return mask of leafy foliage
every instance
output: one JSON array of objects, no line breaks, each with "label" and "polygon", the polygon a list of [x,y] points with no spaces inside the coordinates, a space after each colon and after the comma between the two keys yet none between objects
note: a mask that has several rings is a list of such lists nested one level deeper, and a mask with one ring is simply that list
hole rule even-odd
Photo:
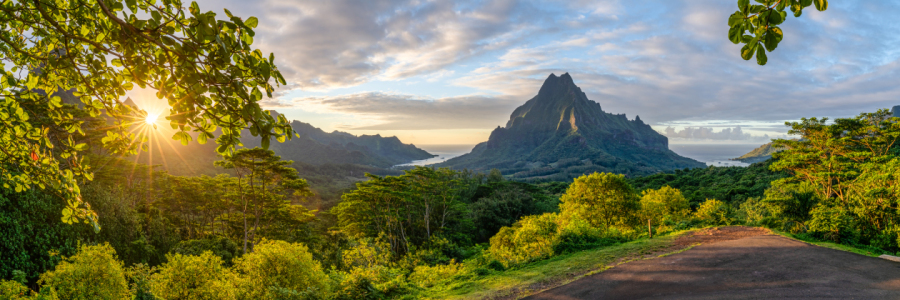
[{"label": "leafy foliage", "polygon": [[801,140],[776,140],[774,145],[784,147],[784,151],[775,154],[776,161],[771,166],[772,170],[789,172],[794,176],[773,182],[773,188],[767,192],[766,202],[772,203],[773,215],[784,216],[784,226],[794,232],[809,232],[825,239],[853,244],[874,245],[893,251],[898,249],[900,216],[896,213],[899,206],[897,189],[900,151],[900,118],[895,117],[888,111],[883,109],[873,113],[865,113],[853,118],[836,119],[831,125],[827,119],[811,118],[785,124],[791,127],[790,134],[803,135]]},{"label": "leafy foliage", "polygon": [[238,276],[231,270],[223,266],[222,259],[209,252],[205,252],[198,256],[175,254],[167,256],[167,263],[159,267],[158,273],[152,274],[150,288],[152,295],[162,299],[236,299],[236,290],[234,286]]},{"label": "leafy foliage", "polygon": [[735,220],[733,216],[733,211],[728,203],[713,199],[709,199],[700,205],[694,215],[698,220],[707,225],[731,225]]},{"label": "leafy foliage", "polygon": [[789,176],[785,171],[773,171],[769,169],[770,161],[753,164],[747,167],[711,167],[685,170],[677,170],[672,173],[663,173],[629,179],[636,190],[658,189],[668,186],[679,190],[694,208],[707,199],[715,199],[731,203],[738,203],[753,197],[762,198],[772,182]]},{"label": "leafy foliage", "polygon": [[61,299],[102,299],[117,300],[130,297],[130,292],[126,278],[124,268],[121,261],[117,260],[114,249],[107,244],[95,246],[82,246],[76,255],[63,259],[54,270],[41,275],[40,283],[46,288],[53,289]]},{"label": "leafy foliage", "polygon": [[800,17],[803,9],[814,4],[816,9],[824,12],[828,6],[828,0],[755,0],[758,4],[751,4],[749,0],[738,0],[738,10],[728,18],[728,36],[729,40],[735,44],[745,44],[741,50],[741,56],[744,60],[748,60],[756,56],[758,65],[765,65],[767,61],[766,51],[770,52],[774,51],[782,40],[784,35],[783,31],[778,25],[782,24],[787,18],[786,8],[790,8],[795,17]]},{"label": "leafy foliage", "polygon": [[435,169],[419,167],[399,176],[389,176],[383,177],[368,175],[369,181],[357,183],[357,190],[344,194],[341,203],[331,211],[338,217],[338,223],[343,231],[353,236],[376,237],[383,234],[391,246],[392,251],[399,254],[409,252],[411,248],[422,245],[436,235],[446,235],[457,241],[468,239],[467,235],[452,236],[472,224],[465,221],[465,203],[471,196],[480,181],[470,173],[453,171],[448,169]]},{"label": "leafy foliage", "polygon": [[283,299],[295,296],[299,298],[320,298],[329,293],[329,285],[328,278],[319,263],[314,261],[306,246],[301,244],[267,240],[257,245],[252,253],[243,256],[235,261],[235,266],[243,279],[241,288],[242,296],[251,299]]},{"label": "leafy foliage", "polygon": [[588,221],[594,227],[609,228],[613,226],[628,226],[636,223],[635,214],[640,207],[639,199],[633,189],[624,176],[610,173],[594,173],[576,178],[560,199],[560,210],[563,215],[576,215]]},{"label": "leafy foliage", "polygon": [[276,118],[263,111],[258,104],[264,93],[270,98],[276,84],[287,84],[274,63],[274,55],[264,56],[261,51],[251,48],[257,17],[242,19],[225,10],[226,20],[217,20],[214,12],[201,12],[197,4],[192,2],[186,15],[181,0],[162,1],[41,1],[5,1],[0,6],[0,57],[6,62],[0,69],[0,116],[0,160],[16,167],[16,173],[2,172],[5,187],[14,186],[17,191],[34,187],[48,188],[67,201],[63,220],[68,223],[87,220],[96,224],[96,215],[81,197],[77,179],[91,180],[89,163],[77,154],[88,147],[66,138],[53,140],[49,127],[33,123],[37,112],[25,108],[38,106],[51,125],[82,134],[81,122],[62,109],[60,97],[48,95],[57,91],[71,91],[83,104],[83,110],[95,117],[102,113],[115,120],[101,143],[114,153],[132,153],[144,138],[129,132],[129,126],[145,117],[147,113],[119,103],[119,98],[136,86],[156,90],[160,99],[166,98],[170,106],[169,124],[178,131],[173,138],[185,144],[192,139],[188,132],[199,132],[198,141],[204,144],[218,127],[223,131],[217,139],[219,153],[227,152],[240,142],[241,129],[249,127],[252,135],[262,137],[265,148],[273,136],[280,141],[291,138],[292,130],[283,115]]}]

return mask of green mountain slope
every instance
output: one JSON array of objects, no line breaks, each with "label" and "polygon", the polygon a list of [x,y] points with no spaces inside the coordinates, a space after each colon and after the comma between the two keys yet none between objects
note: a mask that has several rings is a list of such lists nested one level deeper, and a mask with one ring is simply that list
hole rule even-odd
[{"label": "green mountain slope", "polygon": [[773,143],[770,142],[759,147],[739,157],[731,160],[740,161],[746,163],[753,163],[765,161],[771,158],[774,153],[781,151],[779,148],[773,147]]},{"label": "green mountain slope", "polygon": [[[283,143],[272,142],[269,147],[284,159],[316,165],[327,164],[357,164],[385,168],[415,160],[419,160],[433,157],[435,156],[410,144],[404,144],[396,137],[383,137],[379,135],[366,135],[356,136],[348,133],[337,131],[328,133],[307,123],[292,121],[291,126],[299,136]],[[245,147],[250,148],[260,146],[260,139],[252,136],[247,132],[242,140]]]},{"label": "green mountain slope", "polygon": [[565,180],[590,172],[612,172],[633,175],[650,174],[666,170],[701,167],[706,167],[703,163],[680,156],[668,149],[668,140],[638,118],[629,121],[624,114],[612,114],[604,112],[598,103],[587,99],[586,95],[575,84],[568,73],[561,76],[551,75],[546,79],[537,96],[515,109],[505,127],[498,127],[492,132],[488,141],[475,146],[471,153],[447,161],[438,165],[462,169],[487,170],[495,167],[517,179],[542,180]]}]

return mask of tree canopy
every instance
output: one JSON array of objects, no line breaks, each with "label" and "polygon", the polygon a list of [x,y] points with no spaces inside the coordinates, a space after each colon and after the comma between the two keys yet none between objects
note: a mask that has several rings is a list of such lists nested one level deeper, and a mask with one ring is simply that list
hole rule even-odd
[{"label": "tree canopy", "polygon": [[[200,143],[216,138],[219,153],[229,153],[240,142],[241,130],[247,127],[254,136],[261,136],[264,149],[273,137],[280,141],[291,138],[293,131],[283,116],[273,117],[258,105],[264,94],[270,98],[276,86],[287,84],[274,62],[274,54],[266,56],[259,50],[251,47],[258,19],[254,17],[243,19],[224,9],[225,18],[219,19],[213,11],[202,12],[195,1],[187,7],[179,0],[55,0],[15,1],[0,2],[0,88],[0,159],[5,164],[0,173],[4,186],[19,191],[36,187],[50,190],[67,200],[63,221],[69,223],[82,221],[97,224],[96,215],[81,198],[78,180],[91,180],[90,164],[79,154],[88,148],[88,144],[52,134],[51,127],[61,128],[66,132],[83,134],[83,120],[75,119],[70,111],[65,110],[59,92],[67,92],[79,100],[81,108],[92,117],[107,116],[109,125],[101,143],[114,154],[129,154],[139,150],[145,138],[129,129],[146,118],[146,112],[119,103],[127,92],[136,88],[155,90],[158,98],[167,100],[170,107],[168,121],[177,132],[172,138],[186,145],[195,134]],[[36,124],[35,119],[45,116],[49,119],[43,124]],[[217,138],[214,134],[218,128],[222,132]]]}]

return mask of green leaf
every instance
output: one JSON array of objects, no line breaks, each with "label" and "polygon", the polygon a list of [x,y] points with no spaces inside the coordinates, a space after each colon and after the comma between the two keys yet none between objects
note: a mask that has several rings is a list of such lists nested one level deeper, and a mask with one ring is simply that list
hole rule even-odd
[{"label": "green leaf", "polygon": [[768,20],[770,25],[776,25],[781,24],[784,20],[784,18],[781,12],[775,11],[770,11],[769,15],[768,16]]},{"label": "green leaf", "polygon": [[742,37],[743,29],[741,25],[739,25],[731,28],[728,33],[729,40],[733,42],[734,44],[738,44],[742,41]]},{"label": "green leaf", "polygon": [[222,8],[224,9],[224,11],[229,18],[233,18],[234,17],[232,13],[226,8]]},{"label": "green leaf", "polygon": [[177,131],[173,137],[174,140],[177,140],[181,142],[181,144],[186,146],[192,139],[188,133],[181,131],[178,132]]},{"label": "green leaf", "polygon": [[728,25],[729,27],[733,27],[737,25],[742,23],[744,19],[744,15],[739,11],[731,15],[728,20]]},{"label": "green leaf", "polygon": [[261,140],[261,145],[264,150],[268,150],[270,144],[269,137],[263,137]]},{"label": "green leaf", "polygon": [[752,58],[753,57],[753,53],[755,50],[756,44],[748,44],[741,48],[741,56],[744,60],[748,60]]},{"label": "green leaf", "polygon": [[823,11],[827,10],[828,4],[827,0],[816,0],[814,1],[816,9],[819,11]]},{"label": "green leaf", "polygon": [[126,5],[132,12],[133,13],[137,13],[137,5],[136,0],[125,0]]},{"label": "green leaf", "polygon": [[767,62],[767,57],[765,51],[762,47],[757,47],[756,55],[757,57],[757,63],[760,65],[765,65]]},{"label": "green leaf", "polygon": [[738,0],[738,7],[741,12],[747,12],[749,7],[749,0]]},{"label": "green leaf", "polygon": [[785,10],[789,1],[787,0],[781,0],[776,7],[776,11],[777,10],[780,12]]},{"label": "green leaf", "polygon": [[245,25],[251,28],[253,28],[257,27],[258,23],[258,19],[255,17],[251,16],[245,21],[244,22]]},{"label": "green leaf", "polygon": [[192,1],[189,10],[191,14],[197,16],[200,12],[199,6],[198,5],[196,1]]},{"label": "green leaf", "polygon": [[780,41],[778,39],[774,33],[770,30],[766,33],[764,40],[764,44],[766,49],[770,52],[774,50],[777,46]]},{"label": "green leaf", "polygon": [[750,9],[750,13],[753,14],[759,13],[766,9],[767,9],[767,7],[763,5],[752,5]]}]

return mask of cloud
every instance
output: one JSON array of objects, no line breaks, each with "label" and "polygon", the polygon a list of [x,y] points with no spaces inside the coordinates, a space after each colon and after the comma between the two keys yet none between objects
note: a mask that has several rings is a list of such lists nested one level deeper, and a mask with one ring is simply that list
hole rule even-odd
[{"label": "cloud", "polygon": [[669,138],[692,140],[721,141],[736,141],[759,142],[769,142],[772,138],[767,134],[761,135],[754,135],[749,133],[745,133],[740,126],[732,128],[723,128],[717,132],[713,127],[687,127],[679,131],[672,127],[668,127],[661,133],[665,136]]},{"label": "cloud", "polygon": [[[693,121],[691,136],[717,126],[703,125],[711,120],[749,120],[777,122],[815,116],[844,117],[900,104],[900,85],[896,84],[900,69],[900,23],[892,21],[900,12],[900,3],[852,0],[834,2],[826,13],[807,8],[799,19],[790,16],[782,26],[786,39],[770,54],[767,67],[739,58],[740,46],[728,42],[726,19],[736,8],[733,1],[703,0],[662,0],[634,2],[580,0],[564,1],[491,0],[487,1],[361,0],[302,1],[298,0],[218,1],[203,0],[200,8],[220,11],[223,5],[240,15],[261,17],[255,44],[267,52],[275,52],[276,61],[294,88],[308,92],[292,100],[282,90],[280,99],[267,101],[267,106],[358,116],[356,122],[333,125],[346,129],[374,129],[491,128],[504,123],[512,109],[534,96],[548,74],[569,72],[580,87],[607,112],[639,116],[649,124],[672,124],[677,121]],[[741,133],[757,136],[756,127],[743,127]],[[382,89],[372,85],[385,82],[398,84]],[[442,91],[414,89],[422,84]],[[724,134],[722,130],[710,130],[706,135]],[[734,125],[728,135],[735,138]]]},{"label": "cloud", "polygon": [[432,99],[411,95],[372,92],[328,97],[311,97],[294,99],[290,101],[267,101],[261,105],[268,109],[303,107],[308,111],[319,113],[333,113],[353,115],[362,121],[354,124],[342,124],[334,127],[343,130],[424,130],[447,129],[488,129],[505,124],[514,108],[521,103],[504,99],[481,96],[469,96]]},{"label": "cloud", "polygon": [[307,90],[324,90],[357,85],[374,79],[395,80],[442,71],[446,67],[492,50],[502,49],[511,45],[510,41],[517,38],[530,29],[523,15],[529,6],[513,0],[495,0],[480,2],[459,1],[367,0],[292,1],[288,0],[241,1],[218,1],[205,0],[200,8],[221,11],[221,7],[226,7],[244,17],[255,15],[260,19],[254,45],[267,52],[275,52],[277,64],[292,87]]}]

